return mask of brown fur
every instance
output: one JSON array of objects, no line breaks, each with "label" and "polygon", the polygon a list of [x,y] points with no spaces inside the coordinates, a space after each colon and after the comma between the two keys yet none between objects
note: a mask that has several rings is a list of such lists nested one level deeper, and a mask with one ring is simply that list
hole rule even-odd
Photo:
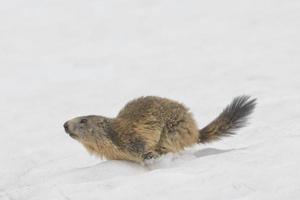
[{"label": "brown fur", "polygon": [[100,116],[86,116],[74,118],[64,124],[66,131],[72,137],[82,143],[90,153],[109,159],[128,160],[141,163],[146,159],[155,158],[163,154],[170,152],[177,152],[194,144],[207,142],[219,138],[224,133],[232,127],[233,120],[230,121],[227,113],[221,116],[208,126],[201,130],[200,132],[192,115],[185,106],[177,102],[164,98],[149,96],[136,99],[130,102],[121,110],[116,118],[108,118]]}]

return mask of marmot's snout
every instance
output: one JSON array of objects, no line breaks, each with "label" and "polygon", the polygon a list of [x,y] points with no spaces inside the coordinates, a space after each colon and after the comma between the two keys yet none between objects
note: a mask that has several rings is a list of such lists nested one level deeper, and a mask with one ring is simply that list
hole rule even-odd
[{"label": "marmot's snout", "polygon": [[74,131],[71,131],[70,124],[68,120],[67,122],[65,122],[63,126],[65,130],[66,133],[70,135],[69,136],[75,139],[78,137],[77,135],[72,132]]},{"label": "marmot's snout", "polygon": [[65,130],[66,133],[70,132],[69,131],[69,127],[68,122],[65,122],[63,126]]}]

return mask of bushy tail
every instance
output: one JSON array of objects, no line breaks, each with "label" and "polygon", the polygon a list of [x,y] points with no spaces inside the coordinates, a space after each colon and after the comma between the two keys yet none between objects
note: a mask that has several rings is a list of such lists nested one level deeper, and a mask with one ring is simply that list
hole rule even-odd
[{"label": "bushy tail", "polygon": [[219,116],[213,121],[205,127],[199,131],[199,138],[198,143],[207,143],[216,140],[220,139],[221,137],[228,136],[235,134],[235,130],[245,126],[247,123],[248,116],[252,113],[255,107],[256,103],[256,99],[250,99],[250,96],[241,96],[234,98],[231,104],[227,106]]}]

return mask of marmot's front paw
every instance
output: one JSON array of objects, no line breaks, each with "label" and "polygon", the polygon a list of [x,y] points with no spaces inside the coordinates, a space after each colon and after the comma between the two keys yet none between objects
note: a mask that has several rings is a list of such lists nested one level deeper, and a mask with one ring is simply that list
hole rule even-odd
[{"label": "marmot's front paw", "polygon": [[154,159],[159,157],[159,155],[153,152],[149,152],[145,154],[143,154],[143,159],[146,160]]}]

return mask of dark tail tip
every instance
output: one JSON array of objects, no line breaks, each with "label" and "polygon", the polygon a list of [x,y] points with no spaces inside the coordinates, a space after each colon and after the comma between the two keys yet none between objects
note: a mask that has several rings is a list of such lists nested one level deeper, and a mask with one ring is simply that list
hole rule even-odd
[{"label": "dark tail tip", "polygon": [[251,99],[251,97],[246,95],[242,95],[233,99],[232,103],[228,105],[218,117],[208,125],[199,131],[199,143],[205,143],[220,139],[222,137],[234,135],[236,130],[243,127],[247,124],[249,115],[253,112],[256,105],[256,99]]},{"label": "dark tail tip", "polygon": [[227,119],[232,125],[228,131],[233,131],[236,129],[243,127],[247,124],[248,116],[253,112],[256,105],[256,98],[252,99],[251,98],[251,97],[247,95],[243,95],[235,98],[234,99],[231,104],[226,107],[223,111],[219,117]]}]

